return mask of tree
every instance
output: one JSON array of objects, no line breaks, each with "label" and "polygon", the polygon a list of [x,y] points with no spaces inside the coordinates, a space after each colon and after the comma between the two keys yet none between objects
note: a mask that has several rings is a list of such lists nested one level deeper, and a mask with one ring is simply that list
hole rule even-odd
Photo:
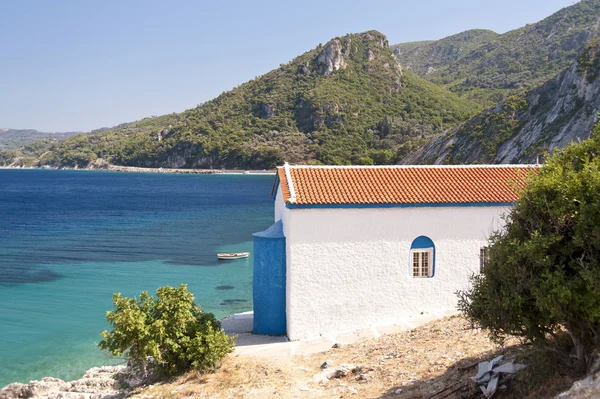
[{"label": "tree", "polygon": [[507,217],[505,229],[491,236],[488,261],[480,274],[472,278],[472,289],[459,293],[459,309],[470,319],[489,331],[492,337],[500,341],[508,335],[516,335],[538,343],[553,343],[555,348],[566,355],[564,346],[559,345],[557,331],[564,328],[570,337],[577,356],[577,366],[584,368],[592,353],[600,347],[600,241],[600,124],[591,139],[572,145],[550,157],[537,176],[532,177],[516,205]]},{"label": "tree", "polygon": [[190,369],[209,370],[218,367],[221,359],[233,350],[234,340],[226,335],[212,313],[205,313],[195,304],[193,295],[187,290],[187,286],[183,284],[176,288],[167,286],[158,288],[155,299],[146,291],[142,292],[139,298],[126,298],[115,292],[113,299],[115,310],[108,311],[106,317],[113,330],[101,332],[103,339],[99,342],[98,346],[116,356],[124,355],[127,359],[140,367],[145,375],[150,360],[154,361],[158,372],[168,375],[174,375]]}]

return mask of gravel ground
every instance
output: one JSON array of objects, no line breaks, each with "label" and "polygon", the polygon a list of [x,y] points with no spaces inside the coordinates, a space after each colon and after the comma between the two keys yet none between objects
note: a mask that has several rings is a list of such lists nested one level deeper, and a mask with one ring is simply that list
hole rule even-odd
[{"label": "gravel ground", "polygon": [[[195,371],[173,381],[153,385],[138,391],[134,396],[143,399],[158,397],[181,398],[349,398],[428,398],[432,399],[477,398],[483,397],[479,389],[468,378],[475,375],[478,362],[492,359],[502,353],[506,359],[514,359],[529,366],[509,380],[501,380],[496,398],[551,398],[568,388],[578,377],[561,368],[558,362],[546,353],[541,353],[515,339],[509,340],[502,346],[495,344],[480,329],[474,329],[462,318],[456,316],[432,322],[416,329],[347,345],[338,346],[317,354],[274,359],[230,356],[215,373],[201,375]],[[320,368],[325,361],[328,368]]]}]

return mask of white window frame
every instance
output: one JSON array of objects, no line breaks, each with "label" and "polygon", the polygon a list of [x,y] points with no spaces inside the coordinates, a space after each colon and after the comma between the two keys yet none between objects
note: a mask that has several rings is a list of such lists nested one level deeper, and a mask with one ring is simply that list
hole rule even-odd
[{"label": "white window frame", "polygon": [[[429,278],[433,277],[434,261],[433,255],[434,251],[433,247],[428,248],[416,248],[410,250],[410,273],[411,277],[416,278]],[[423,257],[419,255],[423,253],[428,253],[428,266],[427,275],[423,271]],[[418,261],[418,275],[415,275],[415,254],[419,254]]]}]

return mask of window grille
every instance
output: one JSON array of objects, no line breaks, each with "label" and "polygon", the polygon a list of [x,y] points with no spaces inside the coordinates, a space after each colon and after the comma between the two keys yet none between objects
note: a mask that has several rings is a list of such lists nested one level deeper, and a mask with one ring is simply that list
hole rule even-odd
[{"label": "window grille", "polygon": [[432,268],[433,248],[427,248],[425,249],[416,249],[411,251],[412,277],[432,277]]}]

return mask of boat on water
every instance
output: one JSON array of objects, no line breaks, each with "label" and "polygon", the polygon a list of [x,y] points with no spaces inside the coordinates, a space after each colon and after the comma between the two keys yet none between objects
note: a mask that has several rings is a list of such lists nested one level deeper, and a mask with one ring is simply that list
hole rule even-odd
[{"label": "boat on water", "polygon": [[217,253],[217,256],[219,260],[228,260],[235,259],[248,258],[248,257],[250,253],[248,252],[238,252],[234,253]]}]

